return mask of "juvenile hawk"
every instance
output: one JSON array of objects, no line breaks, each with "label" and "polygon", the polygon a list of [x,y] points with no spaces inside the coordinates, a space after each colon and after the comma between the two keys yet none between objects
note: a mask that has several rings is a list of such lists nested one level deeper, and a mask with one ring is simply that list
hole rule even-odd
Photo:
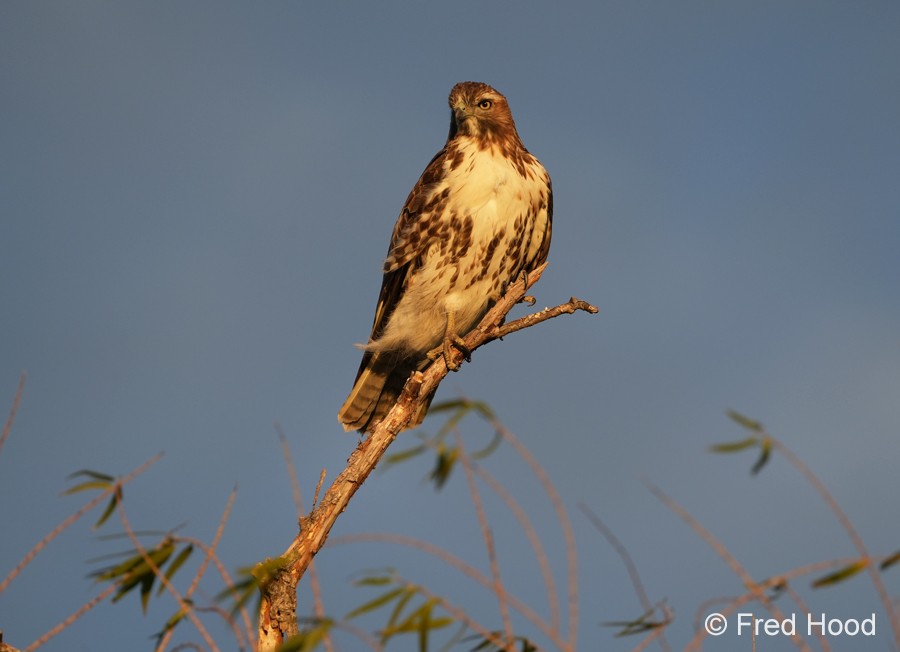
[{"label": "juvenile hawk", "polygon": [[[470,331],[520,273],[531,271],[547,259],[551,236],[552,204],[551,179],[542,165],[522,144],[505,96],[485,83],[462,82],[453,87],[449,97],[451,116],[449,136],[443,149],[431,160],[409,195],[394,228],[384,268],[384,276],[371,334],[353,388],[337,416],[345,429],[371,432],[394,404],[411,372],[424,369],[433,359],[443,354],[449,363],[450,346],[461,347],[461,337]],[[433,394],[409,426],[420,424]]]}]

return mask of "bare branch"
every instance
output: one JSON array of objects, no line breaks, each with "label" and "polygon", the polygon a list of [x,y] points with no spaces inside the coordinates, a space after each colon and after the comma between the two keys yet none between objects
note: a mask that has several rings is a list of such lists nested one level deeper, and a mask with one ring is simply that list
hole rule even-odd
[{"label": "bare branch", "polygon": [[868,560],[866,567],[873,585],[885,610],[887,616],[893,630],[895,646],[900,647],[900,618],[879,572],[878,568],[859,534],[847,515],[839,505],[820,479],[809,469],[793,451],[786,447],[783,443],[766,433],[766,436],[776,450],[780,452],[796,470],[800,472],[817,492],[838,520],[862,558]]},{"label": "bare branch", "polygon": [[12,581],[33,559],[42,550],[59,535],[83,516],[106,499],[110,495],[121,490],[121,488],[162,458],[163,453],[159,453],[126,476],[109,487],[77,511],[65,519],[34,546],[29,551],[19,563],[0,584],[0,594],[4,591]]},{"label": "bare branch", "polygon": [[[584,503],[582,502],[578,504],[579,508],[613,548],[623,562],[642,607],[646,613],[652,612],[655,608],[650,601],[642,582],[635,563],[627,549],[621,542],[609,526]],[[663,632],[663,628],[659,628],[654,634],[646,639],[642,645],[648,645],[653,640],[658,638],[660,647],[666,652],[670,652],[670,648]],[[663,611],[666,615],[667,609],[663,604]]]},{"label": "bare branch", "polygon": [[[70,626],[85,614],[103,601],[116,590],[120,588],[122,582],[117,582],[110,585],[99,594],[84,604],[69,616],[26,647],[24,652],[31,652],[41,647],[54,637]],[[1,645],[0,652],[5,652]]]},{"label": "bare branch", "polygon": [[121,523],[128,537],[146,564],[176,601],[180,609],[197,630],[212,652],[218,652],[218,648],[210,635],[198,618],[192,605],[188,604],[185,599],[177,590],[153,560],[139,540],[126,515],[122,502],[120,500],[116,506]]},{"label": "bare branch", "polygon": [[[765,589],[763,585],[753,580],[749,573],[731,553],[726,546],[704,527],[685,509],[660,489],[650,484],[650,490],[660,501],[693,529],[716,553],[742,581],[744,585],[748,590],[748,596],[755,600],[775,617],[782,621],[785,617],[781,611],[765,593]],[[799,649],[811,652],[808,643],[794,632],[790,637],[792,641]],[[702,638],[694,637],[698,648]]]},{"label": "bare branch", "polygon": [[[285,634],[296,629],[296,587],[315,555],[324,544],[336,520],[345,509],[353,496],[375,467],[396,437],[410,422],[419,409],[448,373],[447,362],[442,355],[423,372],[413,372],[394,406],[366,439],[360,443],[350,457],[346,467],[336,478],[319,503],[305,518],[300,519],[301,531],[284,554],[286,566],[262,587],[259,626],[259,651],[271,651],[284,640]],[[539,280],[547,264],[509,285],[506,293],[486,315],[479,325],[464,338],[466,348],[472,352],[487,342],[562,314],[570,314],[579,309],[595,314],[597,308],[575,299],[554,308],[544,310],[501,327],[509,311],[524,298],[527,290]],[[463,361],[463,352],[453,349],[452,356],[457,364]]]},{"label": "bare branch", "polygon": [[13,400],[13,404],[6,422],[0,435],[0,448],[1,450],[10,433],[23,393],[27,373],[23,372],[20,377],[17,389]]},{"label": "bare branch", "polygon": [[497,598],[506,640],[504,646],[513,650],[514,644],[514,639],[505,587],[501,578],[492,531],[488,522],[475,480],[471,461],[464,449],[461,436],[456,432],[456,443],[469,487],[470,493],[476,512],[488,556],[493,583],[493,588]]}]

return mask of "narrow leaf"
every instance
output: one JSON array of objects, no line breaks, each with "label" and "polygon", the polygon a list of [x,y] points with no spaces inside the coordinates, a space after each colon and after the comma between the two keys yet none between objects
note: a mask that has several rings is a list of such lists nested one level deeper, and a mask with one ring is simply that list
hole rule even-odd
[{"label": "narrow leaf", "polygon": [[[167,580],[171,581],[175,574],[187,560],[193,551],[193,545],[188,545],[179,553],[166,570],[165,575]],[[164,584],[161,583],[159,587],[157,595],[161,594],[165,588]]]},{"label": "narrow leaf", "polygon": [[385,465],[395,464],[410,459],[423,453],[428,449],[425,445],[421,445],[389,455],[385,459]]},{"label": "narrow leaf", "polygon": [[347,614],[346,618],[350,619],[378,608],[388,603],[404,593],[407,590],[403,587],[393,589],[358,607]]},{"label": "narrow leaf", "polygon": [[862,559],[841,568],[836,571],[814,581],[811,586],[817,588],[834,585],[847,579],[855,575],[868,566],[868,560]]},{"label": "narrow leaf", "polygon": [[83,476],[92,478],[98,480],[103,480],[109,483],[113,482],[115,478],[109,475],[90,470],[84,469],[72,473],[67,477],[70,479]]},{"label": "narrow leaf", "polygon": [[386,627],[388,629],[394,628],[403,610],[409,602],[416,594],[415,590],[407,590],[405,594],[398,600],[387,622]]},{"label": "narrow leaf", "polygon": [[140,584],[141,584],[141,589],[140,596],[143,613],[146,614],[149,602],[149,599],[152,592],[154,582],[156,579],[156,575],[151,572],[142,577]]},{"label": "narrow leaf", "polygon": [[394,580],[388,576],[369,576],[353,582],[358,586],[382,586],[392,584]]},{"label": "narrow leaf", "polygon": [[184,619],[186,613],[182,610],[180,610],[169,618],[165,624],[162,630],[154,635],[156,639],[158,648],[164,636]]},{"label": "narrow leaf", "polygon": [[761,443],[761,449],[760,456],[754,465],[751,469],[751,474],[755,475],[759,473],[769,460],[771,455],[771,440],[768,438],[764,438]]},{"label": "narrow leaf", "polygon": [[730,453],[742,451],[752,447],[758,444],[759,440],[757,437],[750,437],[739,441],[713,445],[709,447],[709,451],[716,453]]},{"label": "narrow leaf", "polygon": [[86,481],[70,488],[64,491],[62,495],[71,495],[83,491],[94,489],[106,490],[110,487],[111,483],[106,481],[101,481],[93,480],[91,481]]},{"label": "narrow leaf", "polygon": [[900,551],[898,551],[881,561],[879,566],[880,570],[884,571],[885,570],[899,562],[900,562]]},{"label": "narrow leaf", "polygon": [[727,416],[739,425],[749,430],[756,432],[763,432],[764,428],[761,423],[746,416],[734,410],[730,409],[726,411]]},{"label": "narrow leaf", "polygon": [[442,444],[436,457],[435,466],[430,475],[429,479],[434,482],[436,489],[441,489],[447,482],[458,458],[459,452],[457,447],[447,448]]},{"label": "narrow leaf", "polygon": [[92,527],[95,530],[101,527],[110,517],[114,512],[116,507],[122,496],[121,489],[115,492],[101,515]]}]

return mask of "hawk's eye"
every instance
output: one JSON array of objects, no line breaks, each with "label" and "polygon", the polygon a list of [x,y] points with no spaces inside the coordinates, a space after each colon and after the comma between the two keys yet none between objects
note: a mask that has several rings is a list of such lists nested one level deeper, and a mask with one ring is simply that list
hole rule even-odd
[{"label": "hawk's eye", "polygon": [[481,100],[478,105],[482,110],[487,110],[491,108],[493,104],[492,100],[486,99]]}]

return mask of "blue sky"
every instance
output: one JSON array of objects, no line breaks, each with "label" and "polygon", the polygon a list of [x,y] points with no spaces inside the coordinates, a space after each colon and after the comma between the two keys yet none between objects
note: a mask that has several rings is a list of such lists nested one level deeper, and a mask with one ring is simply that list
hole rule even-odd
[{"label": "blue sky", "polygon": [[[677,615],[668,640],[679,649],[690,639],[694,610],[706,598],[741,593],[741,584],[689,529],[654,499],[644,482],[660,485],[718,535],[759,579],[812,561],[853,556],[851,543],[807,485],[778,458],[757,479],[749,476],[750,457],[710,456],[707,445],[744,436],[723,414],[733,407],[761,420],[821,476],[877,555],[900,548],[896,474],[900,455],[900,10],[891,2],[463,3],[449,5],[416,3],[4,3],[0,11],[0,404],[10,405],[20,371],[29,371],[27,389],[12,435],[0,454],[1,569],[8,569],[79,502],[59,495],[70,472],[83,468],[123,474],[162,449],[167,457],[125,492],[133,523],[161,531],[186,521],[186,531],[209,539],[234,483],[239,495],[220,553],[231,569],[283,551],[295,531],[289,484],[272,424],[278,420],[288,434],[308,500],[323,466],[333,478],[357,441],[334,418],[357,372],[357,343],[368,336],[390,229],[413,182],[447,136],[447,92],[459,80],[487,81],[507,95],[523,140],[554,178],[555,215],[551,265],[535,292],[541,306],[578,296],[601,306],[600,315],[561,318],[478,351],[471,363],[445,381],[439,397],[465,395],[486,401],[543,463],[572,512],[581,556],[581,649],[631,650],[600,623],[641,613],[618,558],[574,507],[581,500],[605,520],[633,554],[653,599],[666,599]],[[422,482],[428,466],[422,463],[373,475],[339,522],[334,534],[387,530],[426,538],[485,568],[483,547],[461,475],[440,495]],[[0,624],[8,641],[24,646],[92,596],[86,560],[113,549],[84,526],[67,533],[0,597]],[[351,583],[359,570],[389,566],[474,609],[489,626],[500,626],[494,601],[436,563],[390,545],[329,548],[319,556],[327,608],[340,616],[365,598]],[[173,608],[160,602],[145,620],[132,600],[98,609],[45,649],[139,649]],[[562,547],[549,508],[510,448],[483,463],[511,487],[546,533],[554,567],[562,571]],[[509,517],[493,504],[504,575],[537,606],[543,605],[535,567]],[[811,604],[843,618],[881,611],[875,593],[862,576],[831,592],[804,592]],[[889,649],[887,623],[873,640],[854,639],[853,649]],[[743,642],[728,634],[705,649],[733,649]],[[472,423],[470,449],[485,438],[484,428]],[[896,570],[884,576],[896,596]]]}]

